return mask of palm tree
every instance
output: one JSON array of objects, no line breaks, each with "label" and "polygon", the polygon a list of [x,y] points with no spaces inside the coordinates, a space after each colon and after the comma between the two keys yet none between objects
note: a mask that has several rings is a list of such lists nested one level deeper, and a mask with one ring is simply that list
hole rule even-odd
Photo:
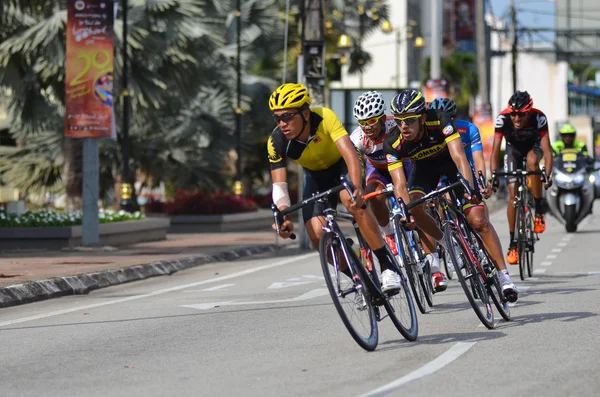
[{"label": "palm tree", "polygon": [[[154,0],[144,3],[136,2],[131,8],[129,46],[131,69],[132,115],[130,135],[133,149],[131,168],[151,176],[153,184],[167,179],[176,186],[216,188],[222,180],[223,153],[232,146],[233,107],[231,101],[233,96],[231,58],[232,47],[223,31],[231,24],[227,7],[232,5],[232,1],[188,0],[175,2]],[[6,36],[0,47],[0,86],[11,87],[12,95],[9,107],[14,122],[10,132],[23,143],[21,148],[2,148],[4,156],[0,160],[0,173],[5,181],[29,193],[66,189],[72,198],[80,194],[81,175],[77,166],[81,152],[78,139],[62,139],[64,107],[64,34],[66,15],[63,2],[47,0],[42,8],[53,12],[37,13],[37,4],[11,2],[9,9],[14,11],[8,16],[3,12],[2,34]],[[258,26],[269,26],[270,2],[246,1],[245,5],[251,12],[244,35],[245,50],[250,54],[253,41],[261,32]],[[117,176],[113,170],[121,170],[119,145],[110,141],[101,141],[101,186],[108,190]],[[118,19],[115,23],[115,46],[116,93],[120,91],[118,73],[121,69],[122,24]],[[45,170],[32,174],[15,162],[16,157]],[[35,162],[40,153],[54,153],[54,162]],[[56,168],[64,170],[60,177],[56,177]],[[34,178],[45,173],[55,177]]]}]

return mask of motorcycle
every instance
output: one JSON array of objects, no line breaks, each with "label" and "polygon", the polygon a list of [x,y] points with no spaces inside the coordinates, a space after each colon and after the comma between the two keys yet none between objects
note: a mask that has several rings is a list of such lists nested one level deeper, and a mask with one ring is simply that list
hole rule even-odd
[{"label": "motorcycle", "polygon": [[546,191],[546,201],[552,215],[565,225],[566,231],[570,233],[576,232],[578,225],[591,211],[595,197],[595,190],[591,173],[594,169],[589,158],[576,150],[564,149],[561,153],[556,156],[553,161],[554,166],[553,177],[554,185]]}]

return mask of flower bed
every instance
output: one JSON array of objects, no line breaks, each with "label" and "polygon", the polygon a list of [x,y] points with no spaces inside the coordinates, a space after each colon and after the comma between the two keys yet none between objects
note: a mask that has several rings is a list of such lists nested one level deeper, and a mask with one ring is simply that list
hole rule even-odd
[{"label": "flower bed", "polygon": [[258,207],[254,201],[249,198],[239,197],[228,193],[220,192],[213,194],[209,194],[202,192],[190,192],[178,191],[174,199],[164,202],[151,199],[144,207],[146,213],[162,213],[170,215],[206,215],[239,213],[256,211]]},{"label": "flower bed", "polygon": [[[20,215],[8,214],[0,210],[0,227],[52,227],[71,226],[82,225],[83,212],[62,213],[51,210],[43,210],[34,212],[28,211]],[[99,223],[110,223],[136,220],[140,220],[145,218],[140,212],[130,213],[124,211],[100,210],[99,212]]]}]

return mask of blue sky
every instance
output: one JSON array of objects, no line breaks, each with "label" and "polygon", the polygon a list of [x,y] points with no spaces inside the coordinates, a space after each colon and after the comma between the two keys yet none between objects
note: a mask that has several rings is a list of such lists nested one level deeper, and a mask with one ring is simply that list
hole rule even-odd
[{"label": "blue sky", "polygon": [[[518,23],[521,27],[534,28],[555,28],[555,5],[553,1],[545,0],[515,0],[515,4],[517,9],[517,17]],[[509,10],[510,0],[489,0],[486,11],[491,12],[498,17],[505,20],[509,18]],[[546,34],[545,37],[553,41],[554,34]],[[491,9],[489,6],[491,3]]]}]

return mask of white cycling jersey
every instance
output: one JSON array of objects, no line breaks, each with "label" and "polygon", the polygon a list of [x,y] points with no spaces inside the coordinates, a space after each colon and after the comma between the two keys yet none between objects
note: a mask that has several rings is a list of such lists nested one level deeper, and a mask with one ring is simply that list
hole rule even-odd
[{"label": "white cycling jersey", "polygon": [[392,129],[397,128],[397,126],[392,116],[387,116],[385,127],[385,131],[375,143],[371,139],[370,140],[359,125],[350,135],[351,140],[359,153],[369,161],[375,168],[387,171],[388,169],[386,156],[383,150],[383,143],[386,136]]}]

